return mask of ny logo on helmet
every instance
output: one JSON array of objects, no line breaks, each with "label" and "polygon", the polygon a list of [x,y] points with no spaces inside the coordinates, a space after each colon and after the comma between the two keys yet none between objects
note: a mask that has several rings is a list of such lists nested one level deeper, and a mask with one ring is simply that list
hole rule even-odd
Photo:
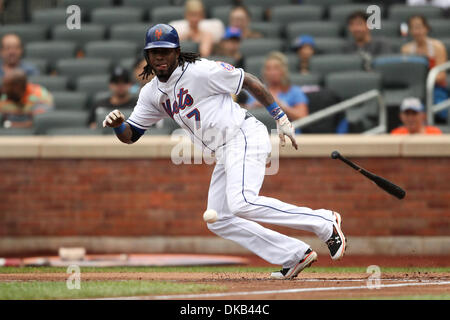
[{"label": "ny logo on helmet", "polygon": [[162,35],[162,31],[161,29],[157,29],[156,31],[155,29],[155,36],[157,39],[158,41]]}]

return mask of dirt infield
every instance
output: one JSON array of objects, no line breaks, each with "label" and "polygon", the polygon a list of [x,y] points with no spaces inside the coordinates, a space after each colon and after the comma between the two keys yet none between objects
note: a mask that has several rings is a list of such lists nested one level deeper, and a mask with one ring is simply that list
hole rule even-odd
[{"label": "dirt infield", "polygon": [[[441,295],[450,293],[450,274],[446,273],[417,272],[411,273],[386,273],[382,275],[378,283],[374,281],[368,282],[368,274],[362,273],[304,273],[294,280],[287,281],[273,280],[269,279],[267,273],[255,272],[244,272],[232,273],[214,272],[210,273],[202,272],[132,272],[98,273],[82,273],[81,281],[110,280],[118,281],[125,280],[191,282],[216,285],[226,288],[219,292],[212,292],[188,295],[183,294],[131,297],[127,299],[198,299],[202,300],[217,299],[281,299],[285,300],[292,299],[343,299],[374,298],[423,295]],[[15,274],[0,274],[0,281],[65,281],[68,274],[60,273],[19,273]],[[379,284],[380,288],[368,289],[368,284]]]}]

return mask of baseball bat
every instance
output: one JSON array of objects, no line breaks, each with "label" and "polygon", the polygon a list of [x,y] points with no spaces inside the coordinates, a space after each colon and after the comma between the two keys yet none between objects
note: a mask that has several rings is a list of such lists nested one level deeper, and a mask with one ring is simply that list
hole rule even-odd
[{"label": "baseball bat", "polygon": [[343,156],[337,151],[333,151],[331,155],[331,159],[338,159],[342,161],[372,181],[383,190],[399,199],[403,199],[405,197],[406,193],[402,188],[389,181],[386,179],[372,173],[357,165],[353,162]]}]

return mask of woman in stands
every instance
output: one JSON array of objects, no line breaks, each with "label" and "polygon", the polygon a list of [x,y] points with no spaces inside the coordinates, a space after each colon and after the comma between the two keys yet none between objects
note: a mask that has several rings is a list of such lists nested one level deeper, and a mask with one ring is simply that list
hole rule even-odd
[{"label": "woman in stands", "polygon": [[187,0],[185,6],[185,19],[171,22],[170,23],[177,31],[181,41],[193,41],[199,45],[199,52],[202,57],[206,57],[212,54],[214,43],[219,41],[222,37],[224,33],[224,27],[222,22],[217,19],[205,19],[205,9],[201,0]]},{"label": "woman in stands", "polygon": [[[401,50],[403,54],[425,55],[429,61],[429,67],[430,69],[446,62],[448,58],[447,52],[445,46],[440,40],[428,37],[428,33],[432,30],[431,29],[425,17],[421,15],[414,15],[409,18],[408,23],[410,34],[414,40],[402,46]],[[435,84],[434,97],[434,103],[438,103],[445,100],[450,96],[446,88],[446,74],[444,70],[438,74]],[[439,114],[442,116],[446,118],[446,114]]]},{"label": "woman in stands", "polygon": [[[300,87],[293,85],[290,83],[287,58],[282,52],[271,52],[266,58],[263,65],[262,75],[265,83],[278,104],[286,114],[291,122],[292,121],[299,119],[308,115],[308,99]],[[248,109],[262,107],[251,95],[247,102]]]}]

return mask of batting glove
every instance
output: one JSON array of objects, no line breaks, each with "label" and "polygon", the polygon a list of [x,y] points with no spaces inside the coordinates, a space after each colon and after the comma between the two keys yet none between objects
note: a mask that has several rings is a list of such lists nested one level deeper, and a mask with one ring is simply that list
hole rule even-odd
[{"label": "batting glove", "polygon": [[285,140],[285,135],[288,136],[292,143],[292,144],[297,151],[298,147],[294,134],[295,136],[294,130],[286,114],[285,114],[276,120],[277,129],[279,137],[281,142],[281,146],[284,147],[286,143]]}]

